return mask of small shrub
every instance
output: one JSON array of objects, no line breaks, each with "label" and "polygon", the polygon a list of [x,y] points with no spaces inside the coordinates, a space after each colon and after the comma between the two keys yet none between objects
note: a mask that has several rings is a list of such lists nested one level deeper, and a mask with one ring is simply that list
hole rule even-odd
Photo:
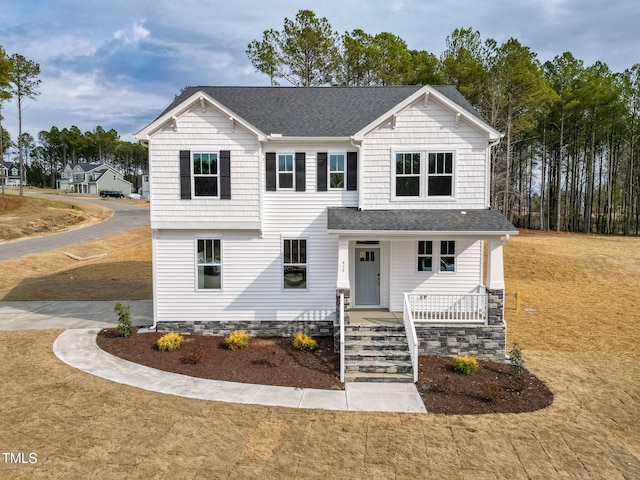
[{"label": "small shrub", "polygon": [[504,397],[504,391],[500,384],[496,381],[488,381],[483,387],[480,396],[484,401],[491,402],[496,401]]},{"label": "small shrub", "polygon": [[458,356],[454,358],[452,363],[454,371],[466,375],[471,375],[475,373],[479,368],[478,362],[476,358],[466,355],[464,356]]},{"label": "small shrub", "polygon": [[317,349],[318,345],[317,341],[308,335],[301,333],[303,332],[299,332],[294,336],[293,344],[294,348],[301,350],[313,351]]},{"label": "small shrub", "polygon": [[510,383],[510,387],[512,391],[519,393],[523,392],[528,387],[528,383],[526,379],[526,376],[518,374],[513,376]]},{"label": "small shrub", "polygon": [[510,360],[513,373],[517,376],[521,375],[524,369],[525,364],[519,344],[514,341],[512,349],[509,353]]},{"label": "small shrub", "polygon": [[185,340],[183,336],[173,332],[171,332],[164,335],[157,340],[156,343],[157,348],[161,351],[173,351],[178,349],[182,344]]},{"label": "small shrub", "polygon": [[118,335],[124,337],[128,337],[132,335],[133,331],[130,314],[130,309],[129,305],[124,305],[121,303],[116,303],[114,310],[118,314],[117,325],[117,329]]},{"label": "small shrub", "polygon": [[186,364],[194,365],[200,363],[204,357],[204,351],[202,347],[194,347],[185,353],[180,359],[181,363]]},{"label": "small shrub", "polygon": [[233,331],[229,336],[225,337],[225,346],[230,350],[234,350],[247,347],[250,341],[250,335],[245,331]]},{"label": "small shrub", "polygon": [[280,362],[280,361],[277,357],[276,351],[274,350],[275,351],[270,351],[266,353],[261,357],[260,362],[261,364],[273,367],[275,367],[279,366]]},{"label": "small shrub", "polygon": [[450,392],[452,387],[450,377],[446,376],[441,382],[436,382],[430,385],[428,389],[429,390],[435,393],[446,393]]}]

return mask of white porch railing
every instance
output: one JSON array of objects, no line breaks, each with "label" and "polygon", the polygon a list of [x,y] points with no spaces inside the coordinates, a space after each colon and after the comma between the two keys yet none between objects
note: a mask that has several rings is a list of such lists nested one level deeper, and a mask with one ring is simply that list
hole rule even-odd
[{"label": "white porch railing", "polygon": [[413,381],[415,384],[418,380],[418,349],[419,345],[415,326],[411,312],[408,295],[409,294],[404,293],[404,306],[403,321],[408,343],[412,365],[413,377]]},{"label": "white porch railing", "polygon": [[482,291],[478,293],[458,294],[415,294],[405,293],[404,315],[410,314],[415,323],[456,323],[487,324],[488,314],[487,293]]},{"label": "white porch railing", "polygon": [[344,295],[345,294],[341,293],[339,299],[339,308],[340,348],[340,380],[343,384],[345,380],[345,330],[344,299]]}]

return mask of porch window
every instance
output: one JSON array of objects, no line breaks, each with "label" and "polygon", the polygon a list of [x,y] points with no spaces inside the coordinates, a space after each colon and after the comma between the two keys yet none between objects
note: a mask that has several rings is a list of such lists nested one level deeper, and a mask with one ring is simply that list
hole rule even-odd
[{"label": "porch window", "polygon": [[197,239],[197,289],[221,289],[221,272],[222,268],[221,255],[221,239]]},{"label": "porch window", "polygon": [[420,153],[396,153],[396,190],[395,192],[396,196],[420,196]]},{"label": "porch window", "polygon": [[450,152],[442,152],[440,153],[429,153],[428,155],[427,196],[452,196],[453,170],[453,154]]},{"label": "porch window", "polygon": [[294,158],[292,154],[278,154],[277,173],[278,184],[277,187],[279,189],[294,189]]},{"label": "porch window", "polygon": [[418,253],[417,258],[418,264],[417,268],[418,272],[433,272],[433,248],[432,241],[418,241]]},{"label": "porch window", "polygon": [[455,272],[455,241],[440,241],[440,272]]},{"label": "porch window", "polygon": [[218,153],[193,153],[193,174],[194,196],[218,197]]},{"label": "porch window", "polygon": [[329,154],[329,189],[344,189],[345,185],[345,154]]},{"label": "porch window", "polygon": [[307,239],[283,239],[283,285],[284,289],[307,289]]}]

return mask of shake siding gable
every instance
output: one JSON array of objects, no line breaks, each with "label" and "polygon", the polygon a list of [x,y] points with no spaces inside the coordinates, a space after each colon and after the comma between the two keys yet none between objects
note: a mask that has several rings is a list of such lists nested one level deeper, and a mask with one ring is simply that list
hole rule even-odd
[{"label": "shake siding gable", "polygon": [[[367,135],[363,143],[363,176],[361,180],[362,196],[361,208],[372,209],[404,208],[409,209],[422,208],[432,208],[443,209],[486,208],[486,155],[488,144],[487,136],[463,121],[455,126],[455,115],[432,101],[425,107],[423,103],[417,102],[397,115],[394,129],[390,124],[382,125]],[[454,173],[453,198],[423,197],[419,199],[397,199],[392,197],[392,188],[395,151],[411,152],[448,151],[454,152]]]},{"label": "shake siding gable", "polygon": [[[260,144],[254,134],[238,125],[233,129],[228,119],[211,107],[204,111],[198,106],[181,115],[177,122],[177,130],[170,124],[153,134],[149,149],[151,185],[151,217],[152,229],[170,225],[174,228],[192,228],[197,224],[214,226],[221,222],[235,221],[256,223],[260,221],[260,173],[259,161]],[[191,191],[187,197],[185,189],[186,183],[191,188],[191,163],[190,152],[218,152],[220,156],[219,168],[220,178],[220,198],[193,197]],[[225,176],[225,152],[229,152],[228,177]],[[187,180],[186,166],[189,171]],[[228,189],[224,184],[228,180]],[[183,161],[186,165],[181,167]]]}]

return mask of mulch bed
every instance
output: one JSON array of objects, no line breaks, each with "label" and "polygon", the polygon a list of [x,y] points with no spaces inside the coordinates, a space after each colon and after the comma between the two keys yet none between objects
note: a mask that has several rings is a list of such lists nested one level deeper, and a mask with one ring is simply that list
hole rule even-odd
[{"label": "mulch bed", "polygon": [[[249,347],[232,351],[224,347],[223,337],[201,336],[186,336],[186,341],[178,350],[171,352],[160,352],[154,346],[161,333],[135,334],[129,338],[119,337],[115,329],[104,329],[97,335],[98,346],[109,353],[130,361],[158,369],[196,377],[235,382],[321,389],[343,389],[339,376],[339,355],[333,352],[333,339],[329,337],[315,338],[320,348],[313,352],[297,350],[292,346],[292,338],[284,337],[262,338],[252,338]],[[429,413],[452,414],[512,413],[529,412],[544,408],[552,403],[553,395],[544,383],[526,370],[519,376],[514,376],[509,365],[480,360],[481,368],[473,375],[467,376],[454,372],[449,357],[420,356],[418,390]]]}]

